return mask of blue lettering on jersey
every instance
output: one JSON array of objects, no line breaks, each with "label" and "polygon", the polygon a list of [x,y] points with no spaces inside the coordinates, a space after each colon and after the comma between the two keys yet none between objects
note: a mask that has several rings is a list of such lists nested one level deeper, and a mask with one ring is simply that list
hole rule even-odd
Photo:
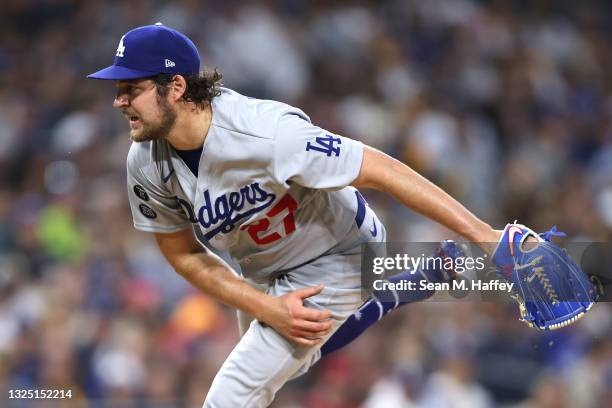
[{"label": "blue lettering on jersey", "polygon": [[192,204],[187,201],[178,197],[176,197],[178,203],[183,209],[188,217],[190,222],[193,223],[198,223],[198,220],[196,216]]},{"label": "blue lettering on jersey", "polygon": [[340,153],[340,146],[334,146],[335,142],[339,145],[341,144],[341,139],[330,134],[329,134],[324,137],[315,137],[315,145],[311,144],[311,142],[307,142],[306,151],[314,150],[326,154],[329,158],[333,153],[337,157]]},{"label": "blue lettering on jersey", "polygon": [[[277,195],[265,191],[257,182],[252,184],[241,188],[236,192],[232,192],[218,197],[212,201],[209,190],[206,190],[203,194],[203,204],[196,213],[190,203],[182,199],[177,197],[177,201],[183,208],[192,223],[198,223],[205,229],[216,226],[204,234],[203,236],[207,241],[221,232],[227,233],[233,230],[237,222],[244,218],[263,210],[273,203]],[[257,205],[241,213],[239,211],[244,210],[245,204]]]}]

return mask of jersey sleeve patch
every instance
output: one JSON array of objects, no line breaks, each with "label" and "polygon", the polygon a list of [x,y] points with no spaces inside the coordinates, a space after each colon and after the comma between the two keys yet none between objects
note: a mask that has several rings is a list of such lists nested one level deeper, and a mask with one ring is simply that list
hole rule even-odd
[{"label": "jersey sleeve patch", "polygon": [[129,202],[135,229],[150,232],[166,232],[179,230],[191,226],[191,221],[178,201],[177,196],[164,182],[157,162],[152,160],[150,152],[146,147],[140,144],[133,144],[128,154],[127,167],[127,189]]},{"label": "jersey sleeve patch", "polygon": [[153,219],[157,218],[157,215],[155,211],[150,207],[144,204],[139,204],[139,209],[143,216],[147,217],[145,218]]},{"label": "jersey sleeve patch", "polygon": [[133,190],[137,197],[144,201],[148,201],[149,199],[149,197],[145,189],[140,185],[136,184],[135,186],[134,184]]}]

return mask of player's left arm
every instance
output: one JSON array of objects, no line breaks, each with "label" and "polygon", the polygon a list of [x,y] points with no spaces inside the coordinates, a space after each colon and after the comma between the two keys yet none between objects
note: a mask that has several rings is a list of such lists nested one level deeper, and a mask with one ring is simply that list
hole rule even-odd
[{"label": "player's left arm", "polygon": [[422,176],[406,165],[382,152],[371,147],[365,145],[363,159],[358,177],[350,184],[359,188],[371,188],[388,193],[409,208],[441,224],[464,237],[472,242],[481,243],[485,249],[489,249],[487,243],[496,243],[499,239],[499,232],[477,217],[456,200],[440,188]]}]

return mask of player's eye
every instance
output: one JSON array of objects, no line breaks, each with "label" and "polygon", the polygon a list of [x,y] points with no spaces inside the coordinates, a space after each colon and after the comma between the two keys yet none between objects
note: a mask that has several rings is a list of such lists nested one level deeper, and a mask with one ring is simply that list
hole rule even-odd
[{"label": "player's eye", "polygon": [[138,93],[138,89],[132,86],[126,86],[124,87],[119,89],[118,92],[119,95],[125,95],[129,97],[133,97],[134,96]]},{"label": "player's eye", "polygon": [[143,92],[144,90],[144,88],[140,86],[131,86],[130,89],[129,94],[135,96]]}]

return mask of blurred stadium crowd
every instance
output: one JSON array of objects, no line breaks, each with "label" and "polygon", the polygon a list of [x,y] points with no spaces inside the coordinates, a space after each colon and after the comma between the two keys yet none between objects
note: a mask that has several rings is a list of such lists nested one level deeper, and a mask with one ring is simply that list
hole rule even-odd
[{"label": "blurred stadium crowd", "polygon": [[[84,75],[111,63],[121,34],[133,27],[161,21],[190,35],[198,45],[205,65],[221,69],[226,86],[253,97],[277,99],[303,108],[319,126],[373,145],[403,160],[455,196],[497,228],[514,219],[542,230],[556,223],[576,241],[611,241],[612,231],[612,8],[608,2],[436,0],[341,1],[273,0],[254,2],[209,0],[151,1],[3,0],[0,23],[0,392],[18,388],[70,388],[83,403],[68,406],[200,407],[215,372],[238,339],[234,312],[190,288],[162,259],[151,236],[134,231],[126,198],[125,159],[129,146],[128,125],[111,107],[114,85],[85,80]],[[576,325],[553,333],[537,333],[518,322],[515,304],[428,302],[407,306],[384,319],[353,344],[323,359],[309,374],[286,385],[276,398],[275,407],[594,407],[610,406],[612,399],[612,315],[609,303],[602,303]],[[365,191],[395,241],[434,241],[449,237],[447,232],[380,195]]]}]

